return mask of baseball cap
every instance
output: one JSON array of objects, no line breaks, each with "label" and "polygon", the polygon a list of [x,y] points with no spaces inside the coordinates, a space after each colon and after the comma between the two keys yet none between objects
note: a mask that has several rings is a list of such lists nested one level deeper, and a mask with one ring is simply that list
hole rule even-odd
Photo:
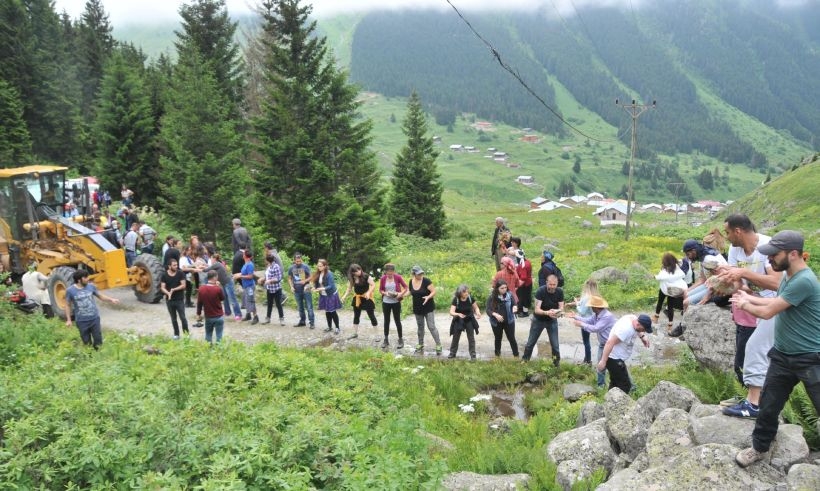
[{"label": "baseball cap", "polygon": [[652,333],[653,331],[651,318],[647,315],[646,314],[642,314],[637,317],[638,322],[642,325],[647,333]]},{"label": "baseball cap", "polygon": [[413,275],[423,274],[425,271],[418,265],[414,265],[411,270],[411,271]]},{"label": "baseball cap", "polygon": [[697,249],[698,245],[699,245],[697,241],[693,239],[689,239],[684,242],[682,250],[684,253],[690,250]]},{"label": "baseball cap", "polygon": [[776,254],[781,251],[803,250],[804,242],[803,236],[798,232],[790,230],[784,230],[774,235],[767,244],[762,245],[757,248],[759,253],[767,256]]}]

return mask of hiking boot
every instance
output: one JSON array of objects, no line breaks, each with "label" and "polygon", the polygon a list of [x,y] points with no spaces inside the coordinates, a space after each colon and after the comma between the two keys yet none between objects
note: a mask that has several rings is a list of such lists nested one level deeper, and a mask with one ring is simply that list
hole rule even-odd
[{"label": "hiking boot", "polygon": [[259,319],[258,316],[254,316],[250,323],[252,325],[258,324],[259,323]]},{"label": "hiking boot", "polygon": [[723,408],[723,414],[729,416],[752,419],[757,417],[759,413],[759,407],[752,404],[746,400],[744,400],[733,406]]},{"label": "hiking boot", "polygon": [[245,317],[241,320],[244,321],[250,321],[252,319],[252,315],[249,313],[247,313]]},{"label": "hiking boot", "polygon": [[436,355],[439,356],[441,355],[443,350],[442,345],[437,345],[435,349]]},{"label": "hiking boot", "polygon": [[768,452],[759,452],[752,447],[750,447],[741,451],[736,455],[735,459],[739,466],[745,468],[754,463],[758,461],[762,460],[768,456]]},{"label": "hiking boot", "polygon": [[381,348],[384,349],[389,347],[390,345],[387,337],[385,337],[381,345]]},{"label": "hiking boot", "polygon": [[397,349],[403,349],[404,347],[404,343],[402,338],[399,338],[397,346]]}]

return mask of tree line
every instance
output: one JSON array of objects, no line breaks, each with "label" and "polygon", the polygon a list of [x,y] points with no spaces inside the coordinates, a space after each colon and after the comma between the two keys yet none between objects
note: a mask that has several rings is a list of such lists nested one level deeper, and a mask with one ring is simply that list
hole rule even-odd
[{"label": "tree line", "polygon": [[[397,178],[394,186],[385,186],[370,147],[372,123],[359,115],[358,91],[329,54],[325,38],[316,35],[316,23],[310,17],[312,7],[297,0],[262,0],[258,6],[259,28],[249,38],[244,52],[236,41],[237,23],[230,19],[224,0],[193,0],[180,6],[181,27],[176,33],[176,61],[164,55],[150,62],[138,47],[114,40],[111,26],[100,0],[88,0],[80,20],[57,14],[49,0],[9,0],[0,7],[0,153],[3,167],[42,162],[67,165],[80,174],[93,174],[113,193],[124,183],[135,192],[139,204],[161,208],[175,230],[225,245],[230,239],[230,219],[239,217],[261,236],[274,237],[279,248],[328,259],[339,268],[356,261],[368,269],[385,262],[385,249],[395,229],[435,239],[444,235],[444,217],[432,143],[428,144],[419,99],[411,99],[405,128],[409,145],[397,158],[397,172],[408,166],[415,183],[419,178],[418,169],[426,169],[424,187],[432,187],[424,207],[400,201],[406,182]],[[401,213],[389,213],[387,202],[402,202]],[[426,227],[422,231],[405,223],[421,220]],[[428,215],[432,198],[434,216]]]}]

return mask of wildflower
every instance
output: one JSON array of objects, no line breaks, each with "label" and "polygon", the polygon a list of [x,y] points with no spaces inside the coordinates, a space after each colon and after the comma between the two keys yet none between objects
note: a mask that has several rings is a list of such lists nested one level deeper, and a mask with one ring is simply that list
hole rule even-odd
[{"label": "wildflower", "polygon": [[487,394],[478,394],[470,398],[470,401],[473,402],[486,401],[491,400],[492,396]]},{"label": "wildflower", "polygon": [[475,412],[475,407],[471,404],[459,404],[459,408],[465,413],[471,413]]}]

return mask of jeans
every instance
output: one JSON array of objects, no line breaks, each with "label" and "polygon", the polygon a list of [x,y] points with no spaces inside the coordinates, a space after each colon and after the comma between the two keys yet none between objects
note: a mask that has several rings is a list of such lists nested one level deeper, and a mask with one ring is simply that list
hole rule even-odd
[{"label": "jeans", "polygon": [[243,287],[243,301],[248,315],[253,314],[255,317],[257,313],[255,295],[255,285],[251,286]]},{"label": "jeans", "polygon": [[400,301],[395,303],[383,303],[384,327],[384,337],[387,338],[389,334],[391,312],[395,321],[397,333],[400,340],[402,337],[401,310],[401,305]]},{"label": "jeans", "polygon": [[97,318],[84,320],[75,320],[75,323],[78,329],[82,342],[86,345],[93,345],[94,349],[99,349],[99,347],[103,342],[102,337],[100,316],[95,317]]},{"label": "jeans", "polygon": [[181,300],[167,300],[166,305],[172,321],[173,330],[175,337],[180,335],[177,317],[181,320],[182,329],[185,334],[189,332],[187,320],[185,314],[185,305],[184,300],[180,299]]},{"label": "jeans", "polygon": [[582,329],[581,331],[584,348],[584,356],[583,363],[591,363],[591,348],[590,333]]},{"label": "jeans", "polygon": [[[241,317],[241,309],[238,300],[236,296],[233,282],[230,282],[222,286],[224,295],[223,308],[226,316],[232,315]],[[231,308],[231,307],[233,307],[233,314]]]},{"label": "jeans", "polygon": [[299,324],[305,324],[306,318],[306,309],[307,311],[307,317],[311,326],[315,325],[315,320],[311,293],[306,292],[302,289],[296,289],[294,293],[299,313]]},{"label": "jeans", "polygon": [[736,350],[734,360],[734,371],[738,381],[742,384],[744,384],[743,377],[743,369],[745,358],[745,353],[747,342],[756,329],[756,326],[743,326],[739,324],[736,324]]},{"label": "jeans", "polygon": [[494,336],[494,350],[495,356],[500,356],[501,352],[502,336],[505,335],[510,345],[514,358],[519,356],[517,340],[515,338],[515,324],[506,322],[497,322],[493,325],[491,325]]},{"label": "jeans", "polygon": [[[598,387],[604,387],[605,383],[606,370],[602,371],[597,371],[596,367],[597,377],[597,383]],[[602,358],[603,353],[605,344],[599,344],[598,348],[598,352],[597,359],[599,362]]]},{"label": "jeans", "polygon": [[770,363],[762,389],[758,415],[752,435],[753,446],[756,451],[763,452],[768,451],[777,433],[779,423],[778,418],[781,412],[798,382],[802,382],[809,397],[816,411],[820,414],[820,353],[812,353],[797,355],[787,355],[773,348],[769,352]]},{"label": "jeans", "polygon": [[421,315],[417,314],[415,315],[418,331],[418,344],[423,347],[424,344],[425,322],[437,346],[441,345],[439,333],[435,323],[435,312],[431,312]]},{"label": "jeans", "polygon": [[282,304],[282,289],[272,292],[266,290],[267,298],[266,296],[267,303],[266,318],[269,319],[271,318],[272,308],[275,302],[280,321],[284,319],[284,314]]},{"label": "jeans", "polygon": [[222,338],[224,326],[224,317],[215,317],[211,318],[205,317],[205,338],[206,342],[211,343],[214,330],[216,333],[216,342],[219,343]]},{"label": "jeans", "polygon": [[532,352],[539,339],[541,332],[546,329],[548,334],[549,340],[551,346],[552,356],[554,366],[558,367],[560,360],[560,355],[558,335],[558,324],[557,319],[548,318],[544,319],[533,317],[526,346],[524,351],[523,360],[530,360]]},{"label": "jeans", "polygon": [[709,292],[706,283],[704,283],[688,291],[687,296],[689,301],[689,305],[695,305],[699,303],[707,294]]},{"label": "jeans", "polygon": [[153,242],[150,244],[146,245],[141,248],[141,252],[144,254],[153,254],[154,246]]},{"label": "jeans", "polygon": [[125,250],[125,252],[126,266],[130,268],[134,263],[136,259],[136,252],[134,251]]}]

